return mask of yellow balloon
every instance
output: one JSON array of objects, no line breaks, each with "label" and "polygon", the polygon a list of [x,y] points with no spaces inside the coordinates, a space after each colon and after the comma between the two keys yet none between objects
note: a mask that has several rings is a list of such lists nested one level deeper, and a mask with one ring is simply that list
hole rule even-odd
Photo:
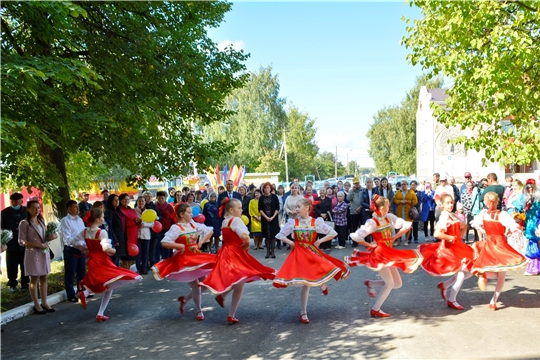
[{"label": "yellow balloon", "polygon": [[208,199],[203,199],[205,200],[202,200],[200,204],[202,210],[203,209],[204,209],[205,204],[208,202]]},{"label": "yellow balloon", "polygon": [[242,215],[241,218],[244,224],[247,225],[248,225],[249,221],[249,219],[246,215]]},{"label": "yellow balloon", "polygon": [[141,220],[144,222],[148,222],[150,223],[155,221],[157,217],[157,215],[156,211],[151,209],[148,209],[144,211],[141,216]]}]

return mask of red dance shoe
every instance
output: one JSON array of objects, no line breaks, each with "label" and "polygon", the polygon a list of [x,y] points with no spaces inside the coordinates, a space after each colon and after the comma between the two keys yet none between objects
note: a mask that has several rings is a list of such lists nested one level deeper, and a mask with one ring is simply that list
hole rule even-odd
[{"label": "red dance shoe", "polygon": [[441,297],[443,298],[443,300],[447,301],[446,292],[447,289],[444,287],[444,283],[442,282],[441,282],[437,284],[437,286],[440,290],[441,293]]},{"label": "red dance shoe", "polygon": [[306,312],[305,314],[301,314],[300,316],[300,320],[301,322],[306,324],[310,322],[308,318]]},{"label": "red dance shoe", "polygon": [[97,315],[96,317],[96,321],[99,322],[103,322],[108,320],[110,318],[107,316],[101,315],[103,316]]},{"label": "red dance shoe", "polygon": [[83,290],[79,291],[77,296],[78,298],[78,302],[81,307],[86,310],[87,308],[86,297]]},{"label": "red dance shoe", "polygon": [[220,294],[215,297],[216,302],[220,305],[220,307],[224,308],[224,299],[222,295]]},{"label": "red dance shoe", "polygon": [[204,320],[204,315],[202,311],[198,312],[197,311],[196,318],[199,322],[200,321]]},{"label": "red dance shoe", "polygon": [[494,311],[498,310],[497,305],[495,304],[489,304],[489,309]]},{"label": "red dance shoe", "polygon": [[481,291],[485,291],[487,290],[487,286],[488,280],[485,272],[478,277],[478,286]]},{"label": "red dance shoe", "polygon": [[373,289],[370,285],[370,280],[365,280],[364,283],[366,286],[368,291],[368,295],[371,297],[376,297],[377,295],[375,289]]},{"label": "red dance shoe", "polygon": [[372,309],[371,308],[370,313],[371,317],[376,317],[385,318],[390,317],[390,314],[388,314],[380,310],[377,311]]},{"label": "red dance shoe", "polygon": [[180,303],[179,308],[180,313],[183,315],[185,312],[185,307],[186,303],[185,298],[184,296],[180,296],[178,299],[179,303]]},{"label": "red dance shoe", "polygon": [[238,319],[232,316],[228,316],[227,319],[228,324],[230,325],[238,323],[239,321]]},{"label": "red dance shoe", "polygon": [[462,306],[458,303],[456,301],[452,302],[451,301],[447,301],[447,306],[456,310],[464,310],[464,307]]},{"label": "red dance shoe", "polygon": [[[322,288],[321,289],[324,296],[327,296],[329,292],[329,290],[327,286],[325,285],[324,285],[320,287]],[[324,289],[323,287],[324,286]]]}]

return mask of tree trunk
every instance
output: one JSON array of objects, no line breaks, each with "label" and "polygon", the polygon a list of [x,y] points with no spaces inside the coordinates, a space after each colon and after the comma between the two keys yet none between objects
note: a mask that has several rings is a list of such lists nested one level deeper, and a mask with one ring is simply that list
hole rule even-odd
[{"label": "tree trunk", "polygon": [[60,147],[52,148],[50,145],[40,141],[38,144],[39,151],[46,164],[51,164],[51,168],[45,172],[52,177],[60,177],[62,185],[56,188],[48,188],[46,189],[51,196],[52,203],[55,216],[60,219],[67,215],[66,202],[70,200],[70,195],[68,185],[64,151]]}]

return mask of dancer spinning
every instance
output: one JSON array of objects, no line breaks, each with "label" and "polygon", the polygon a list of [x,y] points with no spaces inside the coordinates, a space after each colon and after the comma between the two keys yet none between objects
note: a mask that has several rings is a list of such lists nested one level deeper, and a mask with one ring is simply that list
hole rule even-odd
[{"label": "dancer spinning", "polygon": [[225,198],[220,209],[220,218],[223,212],[225,216],[222,224],[223,246],[218,250],[216,265],[207,277],[201,284],[217,294],[216,300],[221,307],[224,307],[224,298],[231,290],[233,291],[231,305],[227,319],[228,324],[235,324],[239,322],[235,315],[237,309],[242,296],[245,283],[260,280],[274,279],[275,275],[275,270],[260,263],[248,253],[250,242],[249,231],[240,218],[242,214],[242,203],[237,199],[233,199]]},{"label": "dancer spinning", "polygon": [[482,241],[476,242],[473,245],[477,255],[471,270],[472,275],[479,275],[478,281],[478,285],[481,290],[485,292],[487,286],[488,278],[497,279],[495,291],[488,307],[495,311],[497,307],[496,303],[505,283],[506,271],[520,268],[526,266],[527,260],[507,243],[505,233],[510,232],[522,232],[519,226],[507,212],[497,210],[497,205],[499,201],[498,196],[495,192],[489,192],[484,195],[484,203],[488,208],[475,217],[471,225],[486,235],[486,239]]},{"label": "dancer spinning", "polygon": [[[440,199],[443,209],[436,227],[435,234],[435,238],[442,240],[440,243],[423,244],[418,247],[424,259],[422,263],[422,268],[429,274],[435,276],[453,276],[447,280],[438,284],[437,287],[440,289],[442,298],[446,301],[448,307],[458,310],[464,309],[456,300],[457,295],[464,281],[471,276],[470,269],[472,265],[474,257],[474,252],[472,248],[461,241],[467,228],[466,223],[459,220],[452,212],[454,204],[452,197],[448,194],[443,194]],[[449,287],[451,287],[450,295],[447,299],[446,292]]]},{"label": "dancer spinning", "polygon": [[82,307],[86,310],[86,297],[91,293],[104,293],[96,319],[98,322],[107,321],[110,317],[103,315],[112,296],[114,290],[127,284],[135,282],[142,279],[140,275],[128,269],[117,267],[111,260],[109,256],[114,255],[116,251],[113,247],[106,231],[99,228],[105,220],[102,209],[96,208],[92,208],[89,220],[90,226],[74,237],[69,243],[84,251],[88,251],[89,259],[87,263],[88,268],[85,276],[80,282],[80,288],[85,289],[78,292],[79,301]]},{"label": "dancer spinning", "polygon": [[[370,311],[371,317],[390,317],[390,314],[383,312],[380,308],[392,290],[402,287],[402,282],[398,268],[407,273],[413,273],[422,262],[422,257],[417,250],[397,250],[392,247],[395,239],[399,238],[411,230],[412,223],[389,213],[390,201],[386,198],[375,194],[372,199],[371,208],[374,212],[373,217],[369,220],[354,233],[350,235],[352,240],[368,248],[368,251],[354,250],[352,256],[344,258],[349,266],[355,266],[364,265],[374,271],[378,271],[383,280],[365,280],[369,296],[373,297],[377,296],[374,286],[382,286],[381,290],[374,305]],[[371,234],[374,240],[370,244],[363,239]],[[392,227],[400,230],[392,237]]]},{"label": "dancer spinning", "polygon": [[216,255],[212,254],[202,253],[200,249],[202,245],[208,241],[213,233],[213,228],[197,223],[192,220],[192,207],[187,203],[183,203],[176,207],[176,215],[178,222],[170,228],[160,243],[162,247],[168,249],[176,250],[174,255],[155,264],[152,268],[156,280],[169,279],[180,282],[187,282],[191,288],[191,292],[186,296],[181,296],[177,299],[180,303],[180,313],[184,315],[186,303],[192,298],[196,307],[196,319],[200,321],[205,319],[201,306],[201,295],[202,291],[199,284],[211,270],[215,266]]},{"label": "dancer spinning", "polygon": [[[283,288],[291,285],[302,286],[301,295],[301,309],[300,322],[309,323],[307,312],[307,305],[310,287],[319,285],[324,295],[328,295],[328,288],[326,283],[333,278],[337,281],[347,278],[350,274],[345,263],[320,251],[319,245],[332,239],[337,235],[336,231],[326,224],[322,218],[315,219],[309,216],[312,205],[310,201],[306,199],[297,200],[296,211],[299,217],[295,219],[290,219],[276,236],[276,239],[288,244],[292,249],[273,281],[273,285],[278,288]],[[286,237],[294,232],[294,242]],[[317,233],[326,235],[317,241]]]}]

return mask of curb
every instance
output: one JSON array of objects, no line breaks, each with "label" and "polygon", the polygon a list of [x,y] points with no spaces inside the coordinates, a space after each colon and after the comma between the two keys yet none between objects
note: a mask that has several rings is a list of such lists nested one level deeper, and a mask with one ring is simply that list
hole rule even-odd
[{"label": "curb", "polygon": [[[35,303],[31,302],[26,304],[2,313],[1,316],[0,325],[4,325],[10,322],[23,317],[29,315],[33,313],[33,307]],[[48,303],[51,306],[64,301],[68,298],[65,291],[60,291],[47,297]]]}]

